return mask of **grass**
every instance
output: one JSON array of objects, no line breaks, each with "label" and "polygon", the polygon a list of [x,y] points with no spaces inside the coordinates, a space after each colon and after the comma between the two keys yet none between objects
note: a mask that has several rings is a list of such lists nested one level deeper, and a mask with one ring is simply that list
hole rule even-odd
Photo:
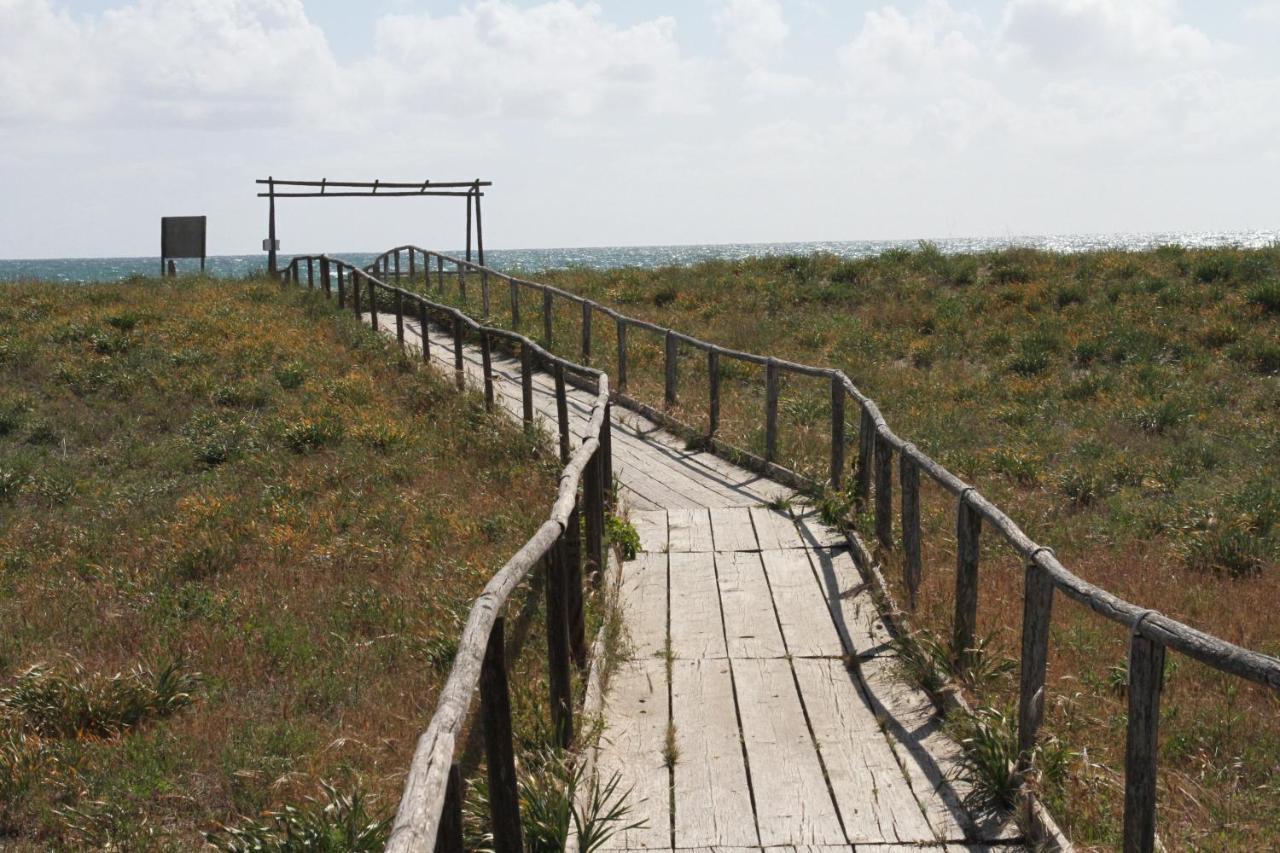
[{"label": "grass", "polygon": [[[1064,255],[1024,248],[954,257],[924,245],[855,261],[820,255],[712,262],[653,270],[556,270],[529,276],[729,348],[840,368],[877,401],[894,429],[980,489],[1080,575],[1143,607],[1151,607],[1248,648],[1280,654],[1280,626],[1267,605],[1280,597],[1280,325],[1280,249],[1161,249]],[[1163,696],[1159,826],[1170,849],[1266,849],[1280,841],[1280,699],[1264,691],[1182,659]],[[1067,755],[1057,816],[1083,849],[1114,849],[1119,843],[1125,706],[1107,674],[1125,664],[1127,633],[1059,597],[1054,615],[1044,731]],[[822,481],[827,470],[830,410],[825,381],[785,376],[779,404],[780,463]],[[915,623],[935,636],[949,636],[954,578],[954,500],[926,482],[922,494],[925,570]],[[982,539],[979,626],[992,660],[1019,654],[1022,574],[1018,561],[989,534]],[[721,357],[720,438],[757,454],[763,450],[763,369]],[[663,402],[663,340],[634,328],[628,334],[628,391],[654,406]],[[707,425],[707,364],[703,354],[680,346],[677,417],[699,429]],[[580,310],[556,304],[552,348],[576,358],[581,331]],[[595,316],[592,363],[616,377],[616,336],[611,322]],[[1013,707],[1016,680],[1006,673],[977,686],[978,706]],[[542,340],[539,299],[526,295],[520,330]],[[823,515],[846,516],[853,508],[847,493],[823,495]],[[846,406],[847,459],[856,457],[857,412]],[[894,584],[902,576],[897,551],[882,556]],[[510,326],[507,299],[493,299],[495,321]],[[478,305],[478,282],[470,278],[471,307]]]},{"label": "grass", "polygon": [[[298,849],[278,839],[313,832],[346,850],[361,836],[375,844],[452,660],[469,601],[546,516],[557,484],[557,456],[447,379],[416,369],[387,343],[323,300],[265,281],[139,280],[116,285],[75,287],[25,283],[6,286],[0,308],[0,677],[0,847],[23,851],[89,846],[152,850],[194,849],[212,832],[227,849]],[[539,587],[531,582],[513,596],[512,676],[546,699]]]}]

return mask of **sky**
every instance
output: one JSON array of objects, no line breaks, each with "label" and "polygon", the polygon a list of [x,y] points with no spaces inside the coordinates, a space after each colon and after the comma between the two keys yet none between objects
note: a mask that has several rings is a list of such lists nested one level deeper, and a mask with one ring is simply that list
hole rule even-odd
[{"label": "sky", "polygon": [[[929,238],[1280,228],[1280,0],[912,0],[679,0],[0,0],[0,258],[155,255],[161,215],[208,215],[210,254],[256,253],[266,232],[266,201],[256,198],[256,178],[355,180],[493,180],[483,205],[487,248]],[[284,252],[379,250],[402,242],[450,250],[464,239],[462,199],[302,199],[279,202],[279,234]]]}]

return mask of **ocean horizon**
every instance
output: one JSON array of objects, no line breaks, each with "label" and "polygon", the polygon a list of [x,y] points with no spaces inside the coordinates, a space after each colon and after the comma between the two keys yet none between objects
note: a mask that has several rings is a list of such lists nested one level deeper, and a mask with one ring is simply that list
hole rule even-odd
[{"label": "ocean horizon", "polygon": [[[912,249],[926,243],[948,253],[975,253],[1015,247],[1027,247],[1066,253],[1112,250],[1140,251],[1164,245],[1178,245],[1189,248],[1225,247],[1258,248],[1280,245],[1280,230],[1195,231],[960,238],[924,238],[914,239],[573,247],[522,249],[492,249],[485,252],[488,266],[515,274],[575,266],[602,269],[633,267],[649,268],[689,265],[708,260],[727,260],[797,254],[827,253],[848,258],[867,257],[893,249]],[[159,271],[159,256],[0,259],[0,281],[37,280],[70,283],[113,282],[136,276],[155,276]],[[248,254],[208,256],[205,273],[213,277],[238,278],[266,268],[266,252]],[[331,256],[356,265],[365,265],[384,250],[332,252]],[[180,273],[199,271],[199,260],[176,260]],[[296,254],[319,254],[314,252],[279,253],[283,263]],[[445,249],[445,254],[462,256],[464,249]]]}]

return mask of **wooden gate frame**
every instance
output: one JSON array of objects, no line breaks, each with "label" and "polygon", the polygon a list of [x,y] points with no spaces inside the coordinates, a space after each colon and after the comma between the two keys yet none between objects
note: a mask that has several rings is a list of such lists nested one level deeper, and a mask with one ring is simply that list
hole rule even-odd
[{"label": "wooden gate frame", "polygon": [[[258,179],[254,183],[267,186],[267,191],[256,193],[259,198],[269,198],[268,227],[268,272],[274,276],[277,272],[276,198],[433,196],[442,197],[465,197],[467,201],[465,258],[470,263],[472,255],[472,206],[474,210],[478,263],[484,266],[484,249],[480,199],[484,194],[481,188],[492,186],[492,182],[483,180],[435,182],[428,180],[420,182],[388,182],[377,180],[371,182],[331,181],[303,181],[276,179],[270,175],[267,179]],[[279,192],[277,186],[303,188],[298,191]],[[328,188],[338,188],[334,193]]]}]

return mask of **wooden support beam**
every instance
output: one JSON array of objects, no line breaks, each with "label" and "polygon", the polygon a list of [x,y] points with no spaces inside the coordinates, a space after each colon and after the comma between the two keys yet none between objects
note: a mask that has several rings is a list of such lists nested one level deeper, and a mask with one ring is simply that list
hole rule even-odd
[{"label": "wooden support beam", "polygon": [[780,371],[778,365],[774,359],[770,358],[766,361],[765,370],[765,458],[767,462],[774,462],[777,458],[778,430],[778,408],[780,392]]},{"label": "wooden support beam", "polygon": [[592,346],[592,306],[591,302],[584,300],[582,304],[581,347],[581,353],[584,364],[590,365]]},{"label": "wooden support beam", "polygon": [[465,796],[464,783],[459,765],[455,762],[450,766],[444,801],[436,836],[434,853],[465,853],[464,840],[463,807]]},{"label": "wooden support beam", "polygon": [[512,328],[518,331],[520,326],[520,299],[519,288],[514,280],[508,279]]},{"label": "wooden support beam", "polygon": [[904,584],[907,590],[908,605],[911,610],[915,610],[922,569],[922,552],[919,489],[919,468],[911,457],[902,452],[899,461],[899,483],[901,491],[901,515],[904,558]]},{"label": "wooden support beam", "polygon": [[548,675],[552,724],[559,747],[567,749],[573,740],[574,716],[570,674],[569,632],[565,548],[562,534],[553,545],[544,561],[546,573],[545,586],[548,651]]},{"label": "wooden support beam", "polygon": [[560,459],[562,465],[567,465],[571,455],[571,438],[569,418],[567,404],[567,396],[564,366],[559,363],[555,363],[553,371],[554,375]]},{"label": "wooden support beam", "polygon": [[859,431],[859,448],[856,466],[855,487],[855,496],[864,508],[870,499],[873,465],[872,456],[874,452],[875,443],[875,423],[869,412],[864,407],[861,412]]},{"label": "wooden support beam", "polygon": [[978,512],[970,507],[963,493],[958,503],[957,518],[957,564],[955,585],[952,652],[956,657],[956,662],[963,665],[975,645],[975,637],[978,596],[978,574],[982,517]]},{"label": "wooden support beam", "polygon": [[421,356],[424,364],[430,364],[429,320],[427,304],[426,300],[419,298],[418,303],[421,340]]},{"label": "wooden support beam", "polygon": [[496,619],[489,637],[480,677],[481,717],[485,743],[491,820],[495,853],[523,853],[523,844],[515,761],[508,679],[505,662],[504,617]]},{"label": "wooden support beam", "polygon": [[1019,742],[1019,771],[1024,774],[1029,770],[1039,728],[1043,718],[1046,676],[1054,586],[1051,578],[1033,561],[1025,567],[1024,604],[1021,645],[1018,724]]},{"label": "wooden support beam", "polygon": [[567,565],[566,576],[570,646],[575,665],[581,670],[585,670],[587,665],[587,650],[583,601],[583,588],[581,500],[575,500],[567,522],[564,533]]},{"label": "wooden support beam", "polygon": [[1127,736],[1125,756],[1125,800],[1123,824],[1123,850],[1127,853],[1152,853],[1155,849],[1156,819],[1158,735],[1160,696],[1162,691],[1165,650],[1164,646],[1135,632],[1131,637],[1129,667]]},{"label": "wooden support beam", "polygon": [[485,406],[487,410],[492,410],[494,403],[494,387],[491,356],[491,340],[487,331],[482,330],[479,335],[480,339]]},{"label": "wooden support beam", "polygon": [[601,455],[598,450],[591,457],[584,470],[583,477],[583,492],[586,550],[586,570],[593,584],[598,584],[603,573],[604,565],[604,508],[601,463]]},{"label": "wooden support beam", "polygon": [[370,278],[368,282],[368,290],[371,319],[371,328],[375,331],[379,329],[378,318],[379,301],[377,297],[375,280]]},{"label": "wooden support beam", "polygon": [[395,293],[396,331],[397,340],[403,354],[405,346],[404,312],[403,299],[403,291],[397,287]]},{"label": "wooden support beam", "polygon": [[619,318],[616,327],[617,353],[617,391],[621,393],[627,391],[627,349],[626,334],[627,326],[625,321]]},{"label": "wooden support beam", "polygon": [[526,429],[533,429],[533,394],[532,379],[534,351],[529,343],[523,343],[521,347],[521,375],[522,397],[522,418]]},{"label": "wooden support beam", "polygon": [[892,467],[893,447],[886,441],[877,435],[874,448],[875,474],[875,530],[878,543],[886,552],[893,550],[892,479]]},{"label": "wooden support beam", "polygon": [[669,330],[665,333],[665,402],[668,407],[674,407],[677,402],[677,391],[678,375],[677,371],[678,349],[678,342],[673,332]]},{"label": "wooden support beam", "polygon": [[842,485],[845,460],[845,390],[839,377],[832,376],[830,387],[831,415],[831,435],[829,482],[832,490],[838,491]]},{"label": "wooden support beam", "polygon": [[455,372],[455,379],[457,387],[461,392],[465,387],[464,358],[464,326],[461,318],[455,318],[453,325],[453,349]]},{"label": "wooden support beam", "polygon": [[709,383],[708,394],[708,439],[714,439],[719,430],[720,414],[720,397],[721,379],[719,361],[719,352],[714,348],[708,350],[708,379]]},{"label": "wooden support beam", "polygon": [[322,257],[320,261],[320,266],[321,282],[327,299],[332,297],[332,283],[329,257]]},{"label": "wooden support beam", "polygon": [[553,345],[553,323],[554,319],[553,296],[550,290],[544,289],[542,294],[543,298],[543,327],[544,347],[550,351]]}]

